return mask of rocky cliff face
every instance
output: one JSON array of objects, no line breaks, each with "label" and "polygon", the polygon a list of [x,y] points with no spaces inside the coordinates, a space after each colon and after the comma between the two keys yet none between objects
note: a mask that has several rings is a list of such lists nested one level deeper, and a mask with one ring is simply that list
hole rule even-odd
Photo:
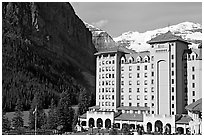
[{"label": "rocky cliff face", "polygon": [[86,27],[92,32],[92,41],[95,46],[95,47],[97,50],[98,52],[101,49],[105,48],[109,48],[112,47],[117,46],[115,42],[111,36],[106,32],[98,28],[94,27],[94,26],[87,23],[85,23]]},{"label": "rocky cliff face", "polygon": [[95,68],[94,64],[95,60],[94,55],[95,49],[93,45],[91,40],[92,36],[91,32],[86,28],[82,21],[75,13],[72,7],[69,3],[36,3],[37,15],[35,21],[36,19],[36,25],[38,26],[39,32],[41,36],[46,44],[44,47],[60,56],[62,56],[69,60],[69,59],[74,60],[75,63],[80,65],[80,67],[84,66],[88,69],[94,72],[94,68]]}]

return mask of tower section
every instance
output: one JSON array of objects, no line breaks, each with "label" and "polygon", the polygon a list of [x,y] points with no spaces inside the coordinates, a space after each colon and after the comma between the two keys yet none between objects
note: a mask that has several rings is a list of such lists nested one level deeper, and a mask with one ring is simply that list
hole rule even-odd
[{"label": "tower section", "polygon": [[173,35],[170,31],[166,32],[168,33],[162,34],[154,38],[147,42],[152,45],[150,50],[151,60],[152,70],[155,74],[154,79],[152,79],[152,85],[155,90],[156,102],[156,114],[163,114],[174,115],[179,113],[183,113],[185,112],[184,108],[186,103],[185,100],[185,90],[187,86],[187,83],[185,83],[187,76],[184,75],[185,69],[187,69],[184,64],[186,63],[183,59],[183,54],[187,51],[189,43],[180,37]]},{"label": "tower section", "polygon": [[120,60],[121,56],[125,54],[125,52],[119,47],[112,47],[114,48],[105,49],[98,51],[100,52],[95,53],[96,57],[96,106],[99,106],[100,110],[107,111],[116,111],[116,108],[120,106],[120,74],[121,64]]}]

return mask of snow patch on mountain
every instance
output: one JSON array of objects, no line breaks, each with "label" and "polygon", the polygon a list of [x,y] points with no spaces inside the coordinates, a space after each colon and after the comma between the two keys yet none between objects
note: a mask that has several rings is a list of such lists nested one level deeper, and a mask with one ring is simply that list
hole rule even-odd
[{"label": "snow patch on mountain", "polygon": [[201,25],[197,23],[188,22],[185,22],[167,27],[149,31],[142,33],[135,31],[136,32],[131,31],[123,33],[121,36],[114,38],[113,38],[115,42],[127,44],[129,49],[132,49],[136,51],[142,51],[149,50],[150,46],[150,45],[146,43],[146,42],[155,37],[161,34],[163,34],[167,32],[167,31],[171,31],[174,34],[178,36],[180,36],[184,39],[192,43],[189,47],[193,47],[196,48],[199,44],[202,39],[202,27]]}]

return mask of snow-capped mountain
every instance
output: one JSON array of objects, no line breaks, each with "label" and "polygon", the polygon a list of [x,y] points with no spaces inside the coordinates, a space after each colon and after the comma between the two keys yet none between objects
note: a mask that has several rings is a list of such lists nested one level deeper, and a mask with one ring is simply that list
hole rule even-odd
[{"label": "snow-capped mountain", "polygon": [[149,41],[152,38],[157,37],[155,36],[168,32],[166,31],[170,31],[174,34],[178,36],[180,36],[184,39],[192,43],[193,44],[188,46],[190,47],[194,47],[196,48],[202,41],[202,27],[201,25],[197,23],[188,22],[184,22],[179,24],[163,28],[153,30],[144,32],[145,33],[140,33],[136,31],[135,32],[131,31],[123,33],[121,36],[112,39],[118,43],[122,43],[126,44],[129,49],[132,49],[136,51],[141,51],[148,50],[150,47],[150,45],[145,42]]}]

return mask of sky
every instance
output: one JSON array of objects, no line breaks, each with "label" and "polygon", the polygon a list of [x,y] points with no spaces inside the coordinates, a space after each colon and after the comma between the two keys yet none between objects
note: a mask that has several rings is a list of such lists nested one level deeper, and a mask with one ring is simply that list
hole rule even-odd
[{"label": "sky", "polygon": [[202,2],[73,2],[70,4],[74,7],[75,12],[82,20],[99,28],[109,33],[112,37],[116,37],[127,31],[134,31],[143,32],[160,28],[166,27],[170,25],[174,25],[179,23],[189,21],[187,22],[192,22],[202,24]]}]

